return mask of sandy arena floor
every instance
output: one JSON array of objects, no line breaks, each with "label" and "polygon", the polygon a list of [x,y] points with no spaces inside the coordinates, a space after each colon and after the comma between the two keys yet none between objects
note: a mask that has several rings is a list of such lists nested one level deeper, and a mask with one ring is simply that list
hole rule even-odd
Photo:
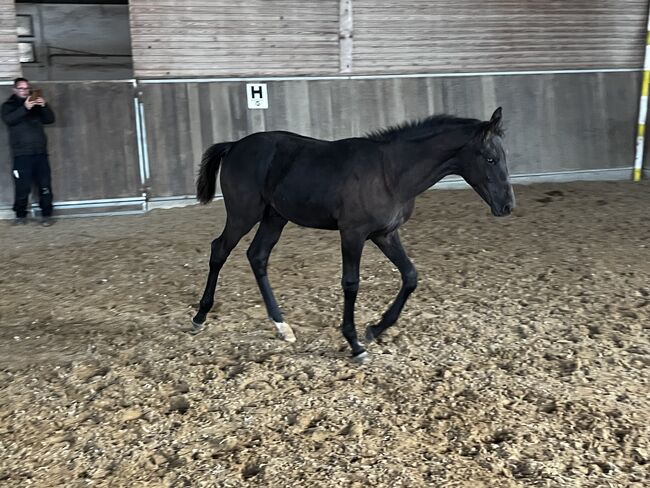
[{"label": "sandy arena floor", "polygon": [[[516,186],[519,207],[511,218],[495,219],[473,191],[431,191],[420,197],[413,219],[403,228],[402,238],[420,273],[419,285],[399,321],[371,351],[371,363],[361,366],[350,362],[348,347],[338,330],[342,306],[338,233],[288,226],[270,261],[270,278],[286,318],[299,336],[295,345],[276,340],[244,253],[252,235],[240,244],[223,270],[207,331],[194,337],[185,333],[205,282],[210,240],[220,232],[224,219],[223,204],[155,211],[143,216],[60,220],[53,228],[0,226],[0,485],[9,487],[44,486],[176,487],[180,486],[259,487],[649,487],[650,481],[650,185],[624,182]],[[370,242],[364,254],[356,319],[359,330],[378,319],[399,289],[399,275]]]}]

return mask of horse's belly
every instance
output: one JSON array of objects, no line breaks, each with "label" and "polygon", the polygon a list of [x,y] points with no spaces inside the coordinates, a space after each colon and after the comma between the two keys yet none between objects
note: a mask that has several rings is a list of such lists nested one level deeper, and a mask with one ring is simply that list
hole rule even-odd
[{"label": "horse's belly", "polygon": [[278,213],[288,220],[300,226],[329,230],[334,230],[338,229],[338,222],[332,211],[328,206],[316,201],[310,199],[278,198],[271,203]]},{"label": "horse's belly", "polygon": [[337,220],[331,217],[315,213],[310,215],[308,212],[305,212],[306,208],[304,208],[299,211],[295,211],[295,209],[288,209],[281,206],[275,206],[278,213],[288,220],[298,225],[306,227],[328,230],[334,230],[338,229],[338,224]]}]

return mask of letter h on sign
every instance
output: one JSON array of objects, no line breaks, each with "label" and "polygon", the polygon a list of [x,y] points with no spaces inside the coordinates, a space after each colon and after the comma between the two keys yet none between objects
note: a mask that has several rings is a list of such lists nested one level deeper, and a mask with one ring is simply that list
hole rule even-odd
[{"label": "letter h on sign", "polygon": [[248,106],[249,109],[267,109],[268,107],[267,84],[247,84],[246,86]]}]

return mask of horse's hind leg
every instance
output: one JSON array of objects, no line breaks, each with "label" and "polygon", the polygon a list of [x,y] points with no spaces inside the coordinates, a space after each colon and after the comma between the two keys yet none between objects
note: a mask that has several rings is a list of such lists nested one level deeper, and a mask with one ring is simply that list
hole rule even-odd
[{"label": "horse's hind leg", "polygon": [[211,252],[209,266],[209,272],[206,286],[202,297],[199,304],[199,309],[192,321],[195,331],[200,330],[206,318],[207,314],[213,306],[215,292],[219,273],[231,252],[243,236],[247,234],[256,222],[256,221],[245,223],[235,223],[232,219],[228,218],[222,234],[211,243]]},{"label": "horse's hind leg", "polygon": [[268,259],[273,248],[278,241],[285,225],[287,221],[270,207],[268,207],[247,253],[248,258],[255,276],[266,307],[269,318],[274,322],[281,338],[289,342],[294,342],[296,338],[290,326],[284,322],[282,315],[270,285],[267,274]]},{"label": "horse's hind leg", "polygon": [[382,317],[381,321],[376,325],[367,327],[366,332],[366,339],[369,343],[381,335],[385,330],[396,322],[410,294],[416,289],[417,283],[417,273],[414,266],[408,257],[401,243],[397,229],[386,235],[371,238],[379,248],[399,270],[402,278],[402,286],[397,296],[394,301]]}]

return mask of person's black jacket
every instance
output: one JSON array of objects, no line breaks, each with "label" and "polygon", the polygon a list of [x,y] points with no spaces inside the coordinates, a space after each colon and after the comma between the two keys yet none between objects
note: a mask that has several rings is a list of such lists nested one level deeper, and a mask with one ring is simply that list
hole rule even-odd
[{"label": "person's black jacket", "polygon": [[2,105],[1,112],[1,116],[4,123],[8,125],[9,129],[9,140],[11,149],[13,156],[21,156],[47,153],[47,139],[42,125],[53,123],[55,119],[54,113],[47,105],[43,107],[39,106],[34,106],[31,110],[27,110],[24,106],[24,100],[14,94]]}]

